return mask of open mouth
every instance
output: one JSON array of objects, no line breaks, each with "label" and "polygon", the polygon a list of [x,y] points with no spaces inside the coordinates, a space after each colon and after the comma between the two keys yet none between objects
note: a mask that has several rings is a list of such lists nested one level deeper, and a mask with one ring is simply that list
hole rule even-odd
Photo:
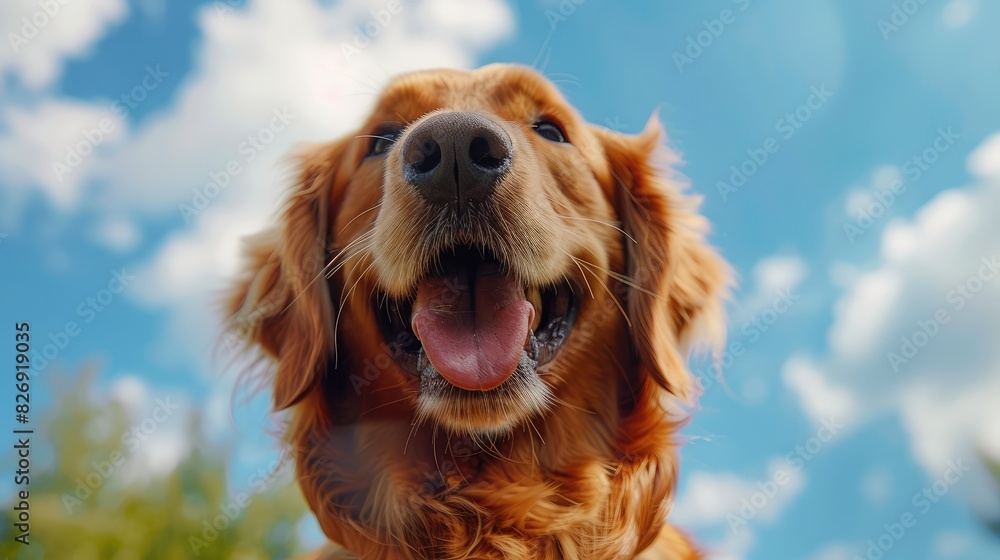
[{"label": "open mouth", "polygon": [[568,338],[577,315],[578,302],[569,283],[545,287],[526,286],[517,280],[490,250],[470,247],[456,247],[442,252],[427,275],[417,284],[414,296],[402,300],[377,297],[374,304],[380,327],[396,362],[405,370],[422,378],[439,376],[457,388],[469,391],[489,391],[500,387],[518,370],[537,368],[551,361]]}]

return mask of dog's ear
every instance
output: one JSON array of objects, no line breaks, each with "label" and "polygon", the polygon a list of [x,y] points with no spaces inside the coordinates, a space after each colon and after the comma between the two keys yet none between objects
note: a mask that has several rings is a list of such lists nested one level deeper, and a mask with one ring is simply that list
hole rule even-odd
[{"label": "dog's ear", "polygon": [[722,344],[725,332],[723,303],[728,291],[731,276],[728,266],[706,242],[707,220],[696,211],[701,198],[683,194],[678,184],[666,175],[675,158],[661,143],[664,134],[655,114],[641,133],[631,136],[600,129],[595,130],[608,162],[607,176],[602,181],[626,233],[626,274],[637,284],[628,289],[627,308],[631,323],[632,340],[642,371],[671,393],[686,401],[691,400],[693,385],[686,361],[693,342],[708,342],[717,347]]},{"label": "dog's ear", "polygon": [[251,345],[259,347],[277,366],[271,386],[274,410],[281,410],[295,404],[319,381],[326,370],[329,352],[333,345],[331,316],[330,287],[324,273],[330,240],[330,210],[336,172],[347,142],[336,142],[307,149],[299,158],[299,175],[276,228],[247,239],[246,255],[247,267],[227,298],[226,308],[230,316],[230,331]]}]

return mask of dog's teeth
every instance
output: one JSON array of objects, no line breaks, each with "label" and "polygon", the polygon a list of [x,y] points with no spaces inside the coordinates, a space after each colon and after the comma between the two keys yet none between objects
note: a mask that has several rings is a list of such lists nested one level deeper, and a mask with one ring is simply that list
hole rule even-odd
[{"label": "dog's teeth", "polygon": [[410,315],[407,319],[409,322],[410,329],[418,340],[420,339],[420,336],[414,320],[419,311],[423,308],[423,302],[417,297],[412,303],[410,311]]},{"label": "dog's teeth", "polygon": [[538,288],[530,287],[527,291],[526,296],[527,300],[532,304],[535,310],[534,316],[531,325],[531,330],[533,331],[537,329],[540,323],[542,312],[542,301],[541,294]]},{"label": "dog's teeth", "polygon": [[526,351],[529,358],[537,363],[538,357],[538,351],[539,347],[537,339],[535,335],[534,330],[531,330],[525,342],[524,349]]}]

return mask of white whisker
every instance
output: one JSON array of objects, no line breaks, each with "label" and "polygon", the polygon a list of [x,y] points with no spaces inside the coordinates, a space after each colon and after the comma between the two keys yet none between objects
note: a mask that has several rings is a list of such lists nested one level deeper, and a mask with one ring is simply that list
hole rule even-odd
[{"label": "white whisker", "polygon": [[618,231],[624,235],[635,244],[637,244],[636,239],[623,229],[611,223],[593,218],[590,218],[577,216],[557,215],[557,217],[567,219],[572,219],[597,223],[610,227]]}]

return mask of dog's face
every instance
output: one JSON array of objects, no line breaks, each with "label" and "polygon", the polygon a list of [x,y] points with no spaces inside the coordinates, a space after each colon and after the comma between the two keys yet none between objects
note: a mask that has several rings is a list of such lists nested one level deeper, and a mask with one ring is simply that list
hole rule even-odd
[{"label": "dog's face", "polygon": [[[558,366],[561,352],[586,342],[571,335],[588,289],[602,289],[600,275],[621,262],[614,212],[596,177],[600,159],[597,138],[548,83],[522,69],[490,68],[474,73],[438,72],[409,76],[390,85],[362,130],[372,138],[358,165],[362,175],[381,175],[379,193],[369,189],[365,205],[379,207],[366,228],[346,243],[365,235],[370,241],[358,267],[351,266],[345,281],[371,295],[374,313],[396,363],[415,384],[418,412],[455,431],[504,431],[546,409],[563,377]],[[341,211],[338,217],[345,226],[354,213]]]},{"label": "dog's face", "polygon": [[[354,551],[394,555],[401,543],[411,551],[436,550],[444,557],[560,557],[623,558],[649,545],[661,529],[674,483],[672,426],[662,396],[688,397],[693,392],[684,359],[688,345],[697,335],[718,336],[727,268],[704,240],[705,223],[690,200],[661,175],[653,160],[662,134],[653,120],[640,135],[626,136],[586,124],[545,78],[523,67],[495,65],[471,72],[437,70],[403,76],[387,86],[359,131],[310,150],[300,159],[301,175],[277,228],[250,241],[250,270],[229,299],[235,327],[277,365],[271,383],[275,408],[294,411],[287,438],[296,450],[300,485],[327,535]],[[428,494],[420,488],[449,451],[460,466],[458,478],[442,474]],[[459,460],[449,442],[436,445],[438,430],[472,437],[472,450]],[[514,485],[524,490],[500,495],[493,490]],[[546,443],[536,450],[534,433]]]},{"label": "dog's face", "polygon": [[[286,213],[284,229],[264,264],[254,265],[253,282],[237,291],[234,310],[264,347],[299,371],[279,371],[275,400],[280,408],[293,403],[323,375],[339,370],[358,397],[373,388],[393,387],[406,393],[419,416],[458,432],[500,433],[545,411],[557,398],[560,384],[583,381],[574,356],[585,356],[615,328],[575,335],[574,325],[612,302],[621,316],[605,320],[634,330],[631,347],[660,384],[685,397],[690,385],[676,351],[694,314],[711,305],[725,274],[711,252],[699,244],[700,222],[679,199],[672,204],[658,185],[636,184],[655,167],[649,161],[660,134],[657,125],[632,138],[587,125],[546,79],[523,67],[494,65],[472,72],[441,70],[406,75],[387,86],[358,134],[313,150],[303,158],[303,180]],[[308,319],[271,317],[283,304],[281,315],[294,314],[301,306]],[[296,334],[294,323],[313,332]],[[257,259],[271,244],[264,242]]]}]

